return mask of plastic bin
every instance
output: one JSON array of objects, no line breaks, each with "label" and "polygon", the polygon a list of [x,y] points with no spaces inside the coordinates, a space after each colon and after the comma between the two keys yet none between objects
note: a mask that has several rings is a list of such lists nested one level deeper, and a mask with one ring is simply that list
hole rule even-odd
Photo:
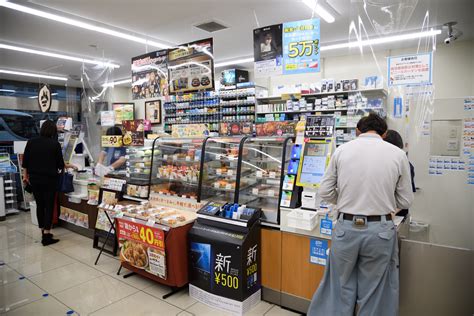
[{"label": "plastic bin", "polygon": [[293,228],[311,231],[317,226],[317,219],[318,217],[316,212],[312,211],[296,210],[292,210],[287,216],[288,221],[287,225]]},{"label": "plastic bin", "polygon": [[29,202],[29,204],[30,212],[32,224],[38,226],[37,213],[37,206],[35,201],[33,201]]}]

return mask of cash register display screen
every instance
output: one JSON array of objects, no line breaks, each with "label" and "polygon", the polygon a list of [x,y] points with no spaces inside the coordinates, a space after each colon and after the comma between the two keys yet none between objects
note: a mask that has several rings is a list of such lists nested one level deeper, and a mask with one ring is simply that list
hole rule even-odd
[{"label": "cash register display screen", "polygon": [[326,169],[327,153],[328,144],[308,143],[305,146],[305,150],[304,154],[303,163],[301,170],[299,182],[305,185],[319,185],[324,175]]}]

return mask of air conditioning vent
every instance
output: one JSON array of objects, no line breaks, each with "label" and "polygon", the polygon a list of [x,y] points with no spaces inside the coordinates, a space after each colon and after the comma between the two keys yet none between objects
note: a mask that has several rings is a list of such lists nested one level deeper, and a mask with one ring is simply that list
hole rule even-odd
[{"label": "air conditioning vent", "polygon": [[197,28],[205,31],[211,33],[222,30],[227,29],[228,27],[222,24],[215,21],[209,21],[211,22],[207,22],[196,25],[194,26]]}]

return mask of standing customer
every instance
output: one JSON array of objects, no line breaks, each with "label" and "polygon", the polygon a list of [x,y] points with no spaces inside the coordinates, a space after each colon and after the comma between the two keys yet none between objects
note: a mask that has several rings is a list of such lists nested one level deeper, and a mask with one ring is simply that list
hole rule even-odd
[{"label": "standing customer", "polygon": [[37,207],[37,216],[39,227],[42,232],[42,244],[45,246],[56,243],[60,240],[54,239],[51,233],[55,195],[57,190],[59,178],[59,172],[63,170],[65,165],[62,155],[61,147],[58,141],[58,137],[56,124],[49,119],[42,124],[39,137],[29,140],[25,148],[22,167],[25,169],[24,174],[24,180],[31,184]]},{"label": "standing customer", "polygon": [[398,249],[396,231],[391,215],[397,209],[407,209],[413,201],[409,164],[404,151],[384,141],[382,137],[388,129],[385,121],[376,114],[371,114],[359,121],[357,125],[358,138],[338,148],[333,155],[319,190],[320,196],[325,200],[336,205],[339,212],[328,260],[323,280],[313,298],[308,312],[309,316],[324,315],[353,316],[357,302],[359,316],[378,315],[390,316],[398,314],[398,292],[399,288],[398,269]]}]

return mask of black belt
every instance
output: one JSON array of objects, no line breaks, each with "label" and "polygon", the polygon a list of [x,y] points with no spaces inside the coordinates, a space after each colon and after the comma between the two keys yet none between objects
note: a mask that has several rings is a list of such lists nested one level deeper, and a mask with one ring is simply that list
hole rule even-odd
[{"label": "black belt", "polygon": [[[366,217],[368,222],[379,221],[381,221],[383,217],[384,216],[385,216],[386,220],[392,220],[392,218],[390,214],[386,214],[388,215],[376,215],[365,216],[361,215],[361,216]],[[355,217],[359,215],[357,215],[343,213],[343,219],[352,221],[354,218]]]}]

